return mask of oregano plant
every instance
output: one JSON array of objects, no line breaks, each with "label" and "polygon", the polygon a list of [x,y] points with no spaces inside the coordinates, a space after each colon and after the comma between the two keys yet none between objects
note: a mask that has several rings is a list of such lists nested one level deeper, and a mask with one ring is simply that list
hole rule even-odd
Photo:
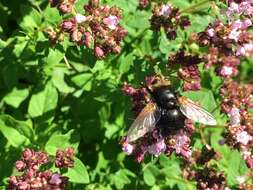
[{"label": "oregano plant", "polygon": [[0,5],[0,141],[0,189],[17,190],[110,190],[114,189],[189,190],[253,190],[253,79],[253,0],[25,0],[21,2],[12,0],[1,0]]}]

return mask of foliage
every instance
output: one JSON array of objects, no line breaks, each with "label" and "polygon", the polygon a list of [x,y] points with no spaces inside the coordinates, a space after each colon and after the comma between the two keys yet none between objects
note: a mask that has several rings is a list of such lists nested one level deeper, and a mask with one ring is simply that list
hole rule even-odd
[{"label": "foliage", "polygon": [[[185,11],[191,22],[191,26],[184,30],[177,28],[177,38],[169,41],[163,28],[159,33],[151,30],[149,20],[152,13],[152,3],[141,10],[138,0],[103,0],[102,4],[121,7],[123,16],[119,24],[129,32],[121,43],[121,52],[115,55],[109,54],[103,59],[92,52],[90,48],[83,45],[76,45],[65,35],[64,41],[58,41],[54,44],[50,43],[47,28],[57,28],[68,15],[60,14],[57,9],[51,7],[47,0],[23,0],[22,3],[14,0],[2,0],[0,4],[0,74],[0,106],[0,179],[3,190],[7,186],[9,177],[17,173],[13,166],[25,148],[44,151],[53,156],[58,149],[73,147],[75,151],[75,166],[63,174],[69,178],[70,183],[67,188],[73,190],[85,189],[89,190],[98,189],[150,189],[154,190],[165,189],[194,190],[197,186],[196,179],[186,180],[183,160],[174,154],[167,156],[163,154],[158,157],[147,156],[143,163],[139,164],[132,157],[128,157],[121,149],[120,138],[125,135],[135,116],[131,112],[132,105],[128,97],[123,95],[121,89],[125,81],[137,87],[144,81],[145,76],[160,74],[177,77],[177,71],[171,74],[167,68],[168,56],[177,53],[180,49],[184,48],[193,53],[203,54],[205,47],[200,47],[195,43],[188,44],[192,34],[202,31],[217,18],[223,19],[218,10],[227,6],[219,1],[181,0],[173,0],[168,2]],[[251,171],[239,152],[226,145],[220,145],[219,141],[223,139],[225,127],[201,128],[196,127],[203,132],[194,134],[194,138],[191,143],[193,152],[203,148],[203,136],[220,157],[218,160],[213,159],[207,163],[226,176],[226,186],[232,189],[239,188],[238,176],[248,176]],[[222,99],[219,89],[222,84],[223,79],[215,75],[215,69],[206,70],[199,66],[202,90],[198,91],[187,91],[184,95],[198,102],[215,116],[219,126],[225,126],[227,122],[227,116],[221,112],[220,106]],[[240,73],[234,79],[243,84],[252,82],[253,66],[253,58],[244,58],[239,68]],[[75,6],[77,12],[83,13],[83,5],[87,4],[88,0],[79,0]],[[180,92],[183,80],[176,78],[175,83]],[[51,170],[56,169],[51,165]]]}]

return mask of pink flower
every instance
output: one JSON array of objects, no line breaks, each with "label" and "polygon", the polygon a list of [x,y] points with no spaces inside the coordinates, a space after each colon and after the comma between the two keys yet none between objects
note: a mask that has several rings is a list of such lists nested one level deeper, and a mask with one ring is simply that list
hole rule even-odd
[{"label": "pink flower", "polygon": [[166,145],[164,141],[164,139],[160,138],[162,139],[160,139],[155,143],[149,146],[148,145],[147,151],[151,154],[156,155],[154,156],[158,156],[166,150]]},{"label": "pink flower", "polygon": [[238,142],[244,144],[242,145],[247,145],[249,141],[253,140],[252,139],[252,135],[251,137],[246,131],[243,131],[237,134],[236,135],[236,139]]},{"label": "pink flower", "polygon": [[244,55],[249,56],[253,55],[253,42],[245,44],[244,43],[244,48],[246,52],[246,54]]},{"label": "pink flower", "polygon": [[79,14],[76,14],[75,18],[77,23],[81,23],[86,21],[87,19],[87,17],[78,13]]},{"label": "pink flower", "polygon": [[238,125],[240,124],[240,120],[241,114],[240,116],[240,111],[239,109],[234,107],[235,108],[233,108],[229,111],[228,115],[230,119],[230,125],[235,126],[233,125]]},{"label": "pink flower", "polygon": [[116,25],[117,26],[119,22],[119,18],[117,16],[111,15],[108,17],[103,19],[103,23],[107,25],[109,29],[110,28],[112,30],[116,29]]},{"label": "pink flower", "polygon": [[246,19],[242,22],[241,30],[242,29],[246,29],[250,26],[252,25],[252,21],[248,18]]},{"label": "pink flower", "polygon": [[59,174],[56,173],[52,175],[50,180],[50,184],[59,185],[62,183],[62,179],[60,178],[63,177]]},{"label": "pink flower", "polygon": [[207,34],[211,37],[213,37],[215,34],[215,30],[212,28],[211,28],[207,30]]},{"label": "pink flower", "polygon": [[242,44],[244,45],[239,45],[237,48],[236,54],[239,56],[239,55],[242,56],[249,56],[253,55],[253,42],[249,42],[251,43]]},{"label": "pink flower", "polygon": [[175,142],[175,143],[170,146],[171,148],[175,150],[176,153],[181,155],[186,158],[189,158],[190,157],[192,153],[189,146],[190,142],[190,138],[181,130],[178,134],[176,134],[174,138]]},{"label": "pink flower", "polygon": [[240,36],[241,32],[240,30],[234,29],[232,30],[231,31],[229,34],[228,38],[236,41],[237,42]]},{"label": "pink flower", "polygon": [[27,183],[29,182],[24,181],[26,182],[19,182],[18,184],[18,188],[21,190],[26,190],[31,188],[30,184]]},{"label": "pink flower", "polygon": [[237,20],[233,23],[231,27],[233,31],[234,30],[242,30],[247,29],[250,25],[251,27],[252,23],[250,19],[246,18],[245,20],[241,21],[242,20]]},{"label": "pink flower", "polygon": [[168,17],[170,16],[172,9],[173,8],[169,5],[162,5],[161,8],[159,15],[161,16]]},{"label": "pink flower", "polygon": [[233,67],[227,66],[222,66],[220,72],[219,72],[221,76],[227,77],[225,76],[231,76],[233,73]]},{"label": "pink flower", "polygon": [[196,91],[201,89],[201,85],[199,80],[195,80],[194,82],[194,80],[190,82],[184,82],[183,86],[183,90],[186,91]]},{"label": "pink flower", "polygon": [[246,55],[246,51],[244,47],[244,46],[239,45],[237,46],[236,55],[239,56],[245,56]]},{"label": "pink flower", "polygon": [[122,150],[128,155],[131,155],[134,149],[134,146],[126,142],[124,143],[123,144]]},{"label": "pink flower", "polygon": [[251,152],[245,147],[242,147],[242,152],[244,160],[245,160],[251,156]]},{"label": "pink flower", "polygon": [[253,167],[253,158],[251,157],[250,157],[247,159],[246,160],[248,167],[252,169]]},{"label": "pink flower", "polygon": [[253,4],[251,0],[251,2],[249,1],[243,1],[245,2],[241,2],[239,6],[239,11],[244,14],[247,15],[252,15],[253,13],[253,5],[251,4]]},{"label": "pink flower", "polygon": [[239,5],[237,3],[233,2],[232,2],[229,7],[228,10],[232,12],[232,11],[238,13],[239,11]]},{"label": "pink flower", "polygon": [[234,21],[234,22],[231,27],[233,29],[231,30],[236,30],[241,29],[242,24],[241,20],[238,20]]}]

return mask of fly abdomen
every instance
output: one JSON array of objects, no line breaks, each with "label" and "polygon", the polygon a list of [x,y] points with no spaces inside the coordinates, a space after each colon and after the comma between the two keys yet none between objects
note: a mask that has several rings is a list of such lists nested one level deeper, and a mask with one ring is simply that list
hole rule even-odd
[{"label": "fly abdomen", "polygon": [[157,124],[157,127],[161,130],[162,134],[166,134],[171,133],[172,130],[174,130],[182,128],[184,125],[185,116],[182,113],[178,108],[174,108],[176,109],[162,109],[161,112],[161,116]]}]

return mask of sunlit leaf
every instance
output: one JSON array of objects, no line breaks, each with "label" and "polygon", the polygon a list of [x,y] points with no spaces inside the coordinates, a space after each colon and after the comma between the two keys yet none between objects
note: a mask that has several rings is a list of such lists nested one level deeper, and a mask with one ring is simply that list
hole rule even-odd
[{"label": "sunlit leaf", "polygon": [[50,82],[48,82],[44,89],[35,94],[33,94],[30,100],[28,109],[28,113],[29,113],[31,117],[35,117],[42,116],[43,114],[48,112],[54,110],[57,104],[58,100],[58,95],[57,91],[52,85]]}]

